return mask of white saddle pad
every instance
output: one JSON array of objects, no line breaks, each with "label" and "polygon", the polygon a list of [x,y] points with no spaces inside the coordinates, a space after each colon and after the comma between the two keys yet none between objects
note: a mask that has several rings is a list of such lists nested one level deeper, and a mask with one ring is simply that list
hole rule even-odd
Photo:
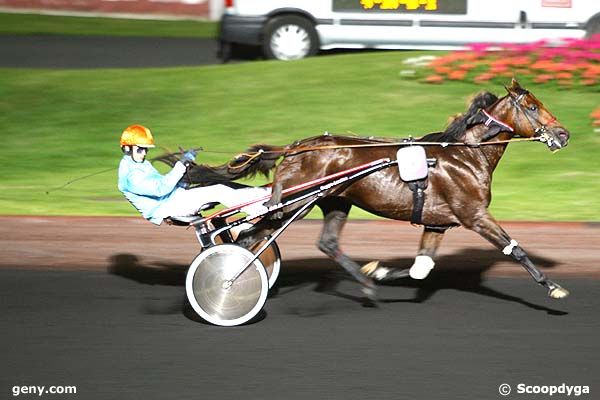
[{"label": "white saddle pad", "polygon": [[397,153],[397,159],[400,176],[403,181],[412,181],[426,178],[428,174],[428,168],[426,154],[424,148],[421,146],[406,146],[400,148]]}]

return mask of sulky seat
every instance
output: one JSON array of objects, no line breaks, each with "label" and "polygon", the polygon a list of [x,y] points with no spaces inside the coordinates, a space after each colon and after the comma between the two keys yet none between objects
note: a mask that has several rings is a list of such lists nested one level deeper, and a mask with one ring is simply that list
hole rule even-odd
[{"label": "sulky seat", "polygon": [[171,216],[164,219],[168,224],[178,226],[188,226],[192,223],[202,218],[201,213],[203,211],[209,210],[214,208],[221,203],[217,202],[210,202],[202,205],[198,210],[198,215],[190,216],[179,216],[175,217]]}]

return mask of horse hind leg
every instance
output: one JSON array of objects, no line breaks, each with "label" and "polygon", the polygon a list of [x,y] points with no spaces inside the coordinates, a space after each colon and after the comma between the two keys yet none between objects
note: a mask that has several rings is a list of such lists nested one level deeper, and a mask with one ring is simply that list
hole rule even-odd
[{"label": "horse hind leg", "polygon": [[327,198],[318,204],[323,211],[324,215],[324,225],[317,245],[320,250],[341,266],[356,280],[363,285],[362,291],[370,302],[366,305],[374,306],[377,299],[376,287],[372,279],[371,279],[360,272],[361,266],[341,251],[339,243],[339,235],[347,220],[348,213],[351,207],[349,203],[340,198]]},{"label": "horse hind leg", "polygon": [[[268,208],[272,207],[281,203],[282,199],[283,192],[283,188],[282,183],[278,182],[273,185],[270,199],[262,205]],[[267,218],[274,220],[281,220],[284,215],[283,210],[279,210],[271,213]]]},{"label": "horse hind leg", "polygon": [[379,262],[371,262],[360,269],[362,273],[378,281],[392,281],[397,279],[409,277],[421,280],[426,278],[435,265],[434,258],[440,245],[447,228],[425,226],[421,239],[418,253],[412,266],[407,269],[386,267],[379,264]]}]

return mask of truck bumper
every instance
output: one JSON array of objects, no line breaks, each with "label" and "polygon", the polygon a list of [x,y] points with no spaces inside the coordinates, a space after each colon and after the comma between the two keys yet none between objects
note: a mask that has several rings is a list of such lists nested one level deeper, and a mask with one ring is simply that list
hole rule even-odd
[{"label": "truck bumper", "polygon": [[237,16],[224,14],[220,21],[219,36],[219,41],[222,43],[235,43],[249,45],[260,45],[263,28],[267,20],[267,17],[255,17]]}]

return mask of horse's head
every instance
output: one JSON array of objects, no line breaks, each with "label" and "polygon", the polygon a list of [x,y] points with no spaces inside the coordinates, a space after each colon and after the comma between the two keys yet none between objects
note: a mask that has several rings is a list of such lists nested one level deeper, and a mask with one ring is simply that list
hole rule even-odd
[{"label": "horse's head", "polygon": [[506,98],[513,109],[512,125],[516,133],[524,137],[536,137],[547,144],[548,148],[553,151],[567,147],[570,135],[567,129],[562,126],[553,115],[534,95],[527,90],[521,87],[517,81],[513,79],[510,87],[505,87],[509,94]]}]

